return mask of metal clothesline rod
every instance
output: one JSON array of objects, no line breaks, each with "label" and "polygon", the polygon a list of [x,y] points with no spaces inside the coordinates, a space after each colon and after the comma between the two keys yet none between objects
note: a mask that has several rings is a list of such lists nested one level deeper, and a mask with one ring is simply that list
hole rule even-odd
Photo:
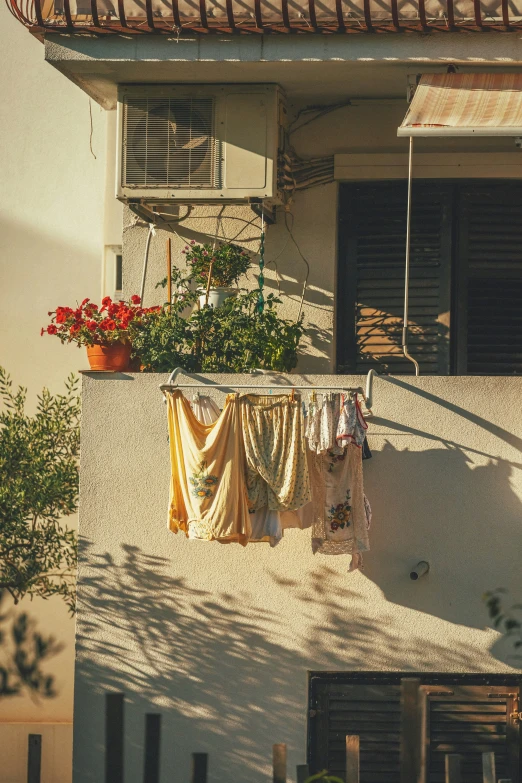
[{"label": "metal clothesline rod", "polygon": [[364,396],[364,391],[362,387],[337,387],[333,385],[325,386],[281,384],[265,384],[261,385],[251,384],[244,384],[224,383],[220,384],[210,383],[183,383],[177,384],[163,384],[159,386],[160,390],[166,392],[184,388],[211,389],[248,389],[252,390],[263,389],[279,389],[288,391],[295,390],[321,391],[358,393]]},{"label": "metal clothesline rod", "polygon": [[[198,383],[177,383],[177,377],[181,375],[190,376],[189,372],[180,367],[176,367],[170,375],[167,383],[159,386],[161,392],[170,392],[176,389],[190,388],[202,390],[209,389],[248,389],[252,391],[263,389],[273,390],[275,389],[289,391],[295,390],[312,392],[317,391],[344,392],[361,394],[368,410],[371,415],[371,399],[373,395],[373,378],[376,373],[371,369],[367,376],[366,393],[362,387],[342,387],[334,383],[328,386],[300,385],[274,383],[268,384],[261,384],[207,383],[203,381]],[[271,374],[271,371],[257,369],[252,371],[252,374],[257,376]]]}]

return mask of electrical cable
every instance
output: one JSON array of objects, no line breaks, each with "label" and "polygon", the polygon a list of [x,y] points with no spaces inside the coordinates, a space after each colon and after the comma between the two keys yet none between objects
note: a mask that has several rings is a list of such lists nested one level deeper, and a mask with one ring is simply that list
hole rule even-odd
[{"label": "electrical cable", "polygon": [[[346,101],[328,106],[314,106],[306,107],[298,112],[293,122],[289,125],[288,132],[288,136],[292,135],[299,130],[313,122],[341,108],[352,106],[351,100],[347,99]],[[316,110],[317,114],[315,116],[307,120],[296,127],[292,127],[298,120],[302,114],[308,113]]]},{"label": "electrical cable", "polygon": [[[303,306],[310,270],[310,265],[301,250],[293,234],[293,228],[295,219],[293,213],[285,210],[285,226],[297,250],[299,255],[306,266],[307,270],[303,285],[303,289],[300,302],[297,320],[298,322],[301,317]],[[292,228],[289,227],[288,222],[288,215],[292,216]]]},{"label": "electrical cable", "polygon": [[89,106],[90,128],[90,133],[89,140],[90,152],[96,161],[97,157],[93,150],[92,144],[93,136],[93,126],[92,107],[92,103],[90,97],[89,100]]}]

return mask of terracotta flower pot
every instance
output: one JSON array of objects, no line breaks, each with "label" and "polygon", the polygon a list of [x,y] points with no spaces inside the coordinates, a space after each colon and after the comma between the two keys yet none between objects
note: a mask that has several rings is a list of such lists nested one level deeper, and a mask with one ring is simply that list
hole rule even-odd
[{"label": "terracotta flower pot", "polygon": [[87,347],[87,354],[91,370],[102,371],[120,372],[128,369],[131,351],[131,344],[118,342],[106,345],[95,345]]}]

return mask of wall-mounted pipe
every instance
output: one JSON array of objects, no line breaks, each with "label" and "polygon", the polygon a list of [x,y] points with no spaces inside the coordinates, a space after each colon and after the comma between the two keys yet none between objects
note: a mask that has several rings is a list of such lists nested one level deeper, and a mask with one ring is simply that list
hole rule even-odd
[{"label": "wall-mounted pipe", "polygon": [[420,376],[420,368],[418,363],[410,354],[408,348],[408,317],[409,295],[410,259],[411,235],[411,203],[412,181],[413,151],[413,137],[410,135],[408,170],[408,184],[407,207],[406,246],[405,271],[404,304],[403,326],[402,333],[402,348],[405,358],[412,362],[415,367],[415,375]]},{"label": "wall-mounted pipe", "polygon": [[149,226],[149,231],[147,237],[145,250],[141,284],[140,291],[140,297],[141,305],[143,308],[143,302],[144,298],[146,277],[148,264],[150,245],[152,236],[155,232],[155,228],[154,224],[150,223]]},{"label": "wall-mounted pipe", "polygon": [[415,581],[424,576],[429,572],[430,567],[429,562],[422,560],[424,561],[419,561],[412,571],[410,573],[410,579]]},{"label": "wall-mounted pipe", "polygon": [[373,397],[373,380],[375,375],[378,375],[374,369],[370,369],[367,375],[366,386],[364,400],[368,412],[372,413]]}]

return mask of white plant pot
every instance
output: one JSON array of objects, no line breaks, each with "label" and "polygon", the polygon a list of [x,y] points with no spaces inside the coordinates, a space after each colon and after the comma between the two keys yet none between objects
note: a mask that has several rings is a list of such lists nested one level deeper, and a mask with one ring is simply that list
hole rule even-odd
[{"label": "white plant pot", "polygon": [[[236,295],[236,289],[228,287],[211,287],[209,291],[208,300],[208,305],[212,307],[218,307],[222,305],[228,297]],[[199,299],[201,309],[206,305],[206,290],[201,288],[197,289],[203,292]]]}]

